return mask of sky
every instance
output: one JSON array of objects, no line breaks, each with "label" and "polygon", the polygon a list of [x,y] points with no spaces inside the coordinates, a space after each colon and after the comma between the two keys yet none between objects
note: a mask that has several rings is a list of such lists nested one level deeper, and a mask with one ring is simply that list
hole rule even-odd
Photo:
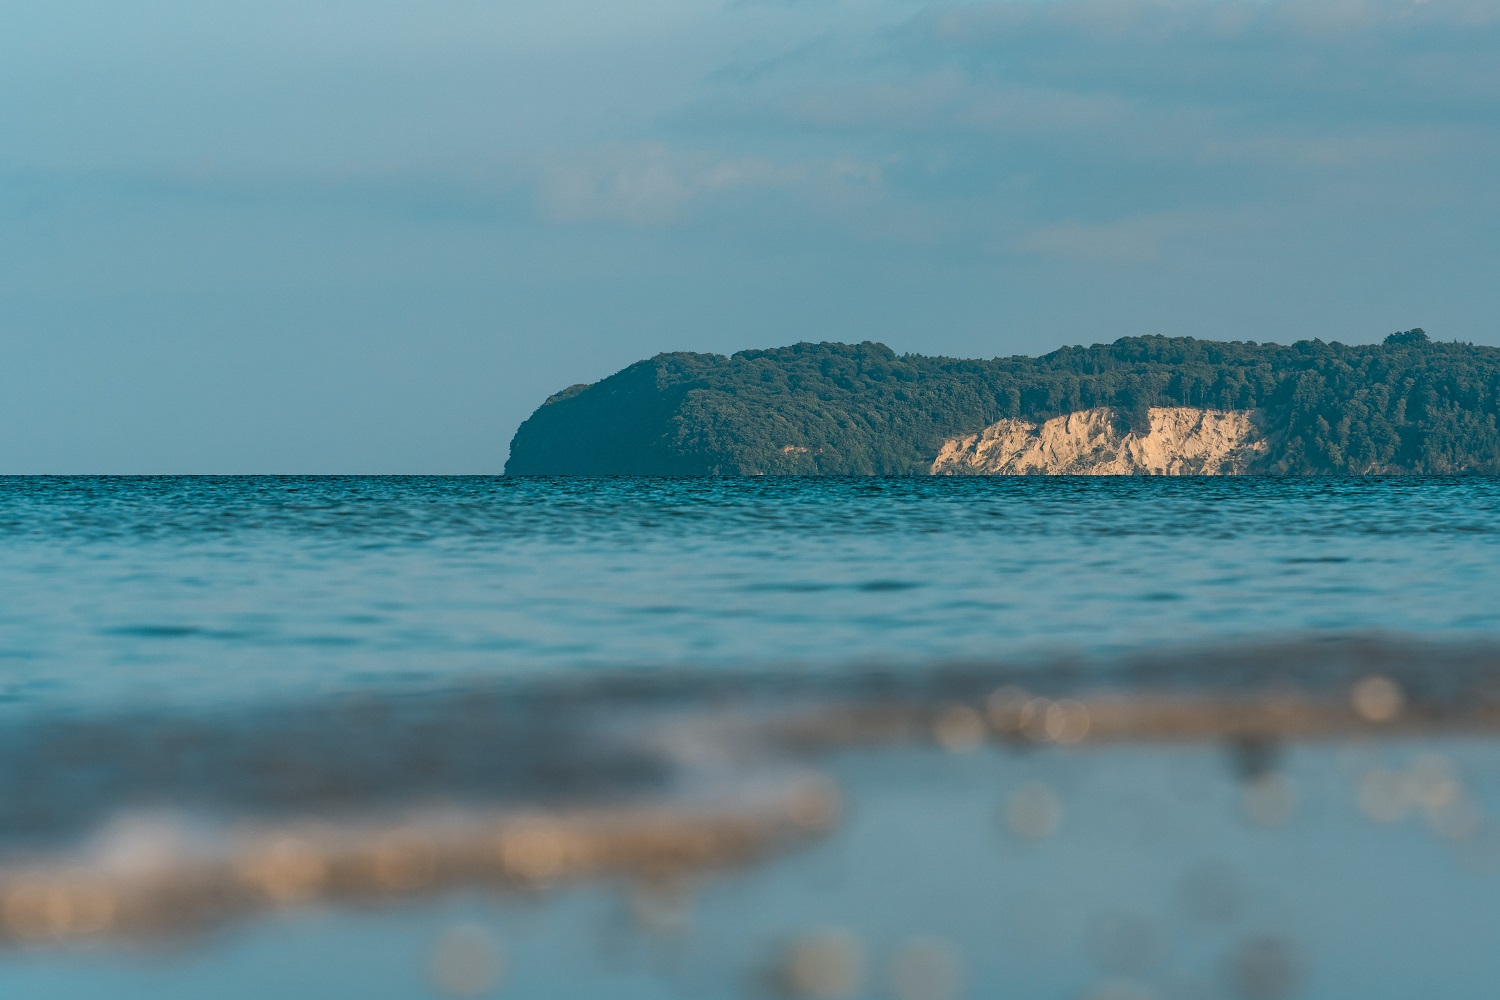
[{"label": "sky", "polygon": [[993,358],[1152,333],[1226,339],[1370,341],[1418,325],[1438,339],[1500,344],[1500,0],[257,0],[0,0],[0,473],[498,473],[515,427],[550,393],[663,351],[731,352],[808,340],[881,341],[901,351]]}]

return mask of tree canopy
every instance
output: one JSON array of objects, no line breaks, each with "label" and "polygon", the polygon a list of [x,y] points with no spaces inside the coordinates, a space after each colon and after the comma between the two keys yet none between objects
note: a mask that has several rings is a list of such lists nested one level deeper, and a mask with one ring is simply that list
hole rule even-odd
[{"label": "tree canopy", "polygon": [[804,343],[731,355],[668,353],[640,362],[596,383],[571,387],[548,398],[515,434],[506,474],[709,474],[925,474],[944,439],[977,431],[1005,417],[1038,421],[1086,408],[1111,407],[1137,427],[1154,405],[1255,410],[1272,447],[1263,471],[1273,474],[1500,474],[1500,349],[1434,341],[1417,329],[1393,334],[1380,344],[1355,346],[1312,340],[1283,345],[1146,336],[1086,347],[1065,347],[1044,356],[971,360],[896,353],[881,343]]}]

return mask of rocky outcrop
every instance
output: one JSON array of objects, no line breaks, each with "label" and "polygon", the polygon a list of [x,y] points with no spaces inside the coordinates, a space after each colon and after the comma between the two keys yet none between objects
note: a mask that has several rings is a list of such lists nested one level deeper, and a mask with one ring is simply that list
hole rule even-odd
[{"label": "rocky outcrop", "polygon": [[1148,410],[1149,429],[1131,430],[1119,412],[1109,408],[1090,409],[1056,417],[1039,424],[1017,419],[1002,420],[975,434],[945,440],[930,470],[933,475],[1223,475],[1253,472],[1269,449],[1255,410],[1212,410],[1189,407],[1159,407]]}]

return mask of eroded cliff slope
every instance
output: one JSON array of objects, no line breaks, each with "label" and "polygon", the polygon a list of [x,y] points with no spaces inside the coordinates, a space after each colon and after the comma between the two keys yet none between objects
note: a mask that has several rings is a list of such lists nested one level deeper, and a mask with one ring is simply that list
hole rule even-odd
[{"label": "eroded cliff slope", "polygon": [[1152,407],[1147,412],[1149,427],[1130,429],[1123,413],[1111,408],[1097,408],[1066,414],[1040,423],[1005,418],[976,433],[945,441],[930,469],[933,475],[1226,475],[1256,471],[1270,448],[1254,410],[1215,410],[1187,407]]}]

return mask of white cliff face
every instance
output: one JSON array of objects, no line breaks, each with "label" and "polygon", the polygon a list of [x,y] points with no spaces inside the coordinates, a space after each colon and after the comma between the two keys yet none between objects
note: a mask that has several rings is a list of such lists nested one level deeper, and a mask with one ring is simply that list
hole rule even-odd
[{"label": "white cliff face", "polygon": [[1013,419],[1002,420],[973,435],[946,440],[930,470],[933,475],[1229,475],[1246,473],[1267,451],[1266,439],[1257,425],[1253,410],[1218,411],[1187,407],[1150,408],[1148,433],[1121,432],[1115,411],[1105,408],[1078,411],[1039,424]]}]

